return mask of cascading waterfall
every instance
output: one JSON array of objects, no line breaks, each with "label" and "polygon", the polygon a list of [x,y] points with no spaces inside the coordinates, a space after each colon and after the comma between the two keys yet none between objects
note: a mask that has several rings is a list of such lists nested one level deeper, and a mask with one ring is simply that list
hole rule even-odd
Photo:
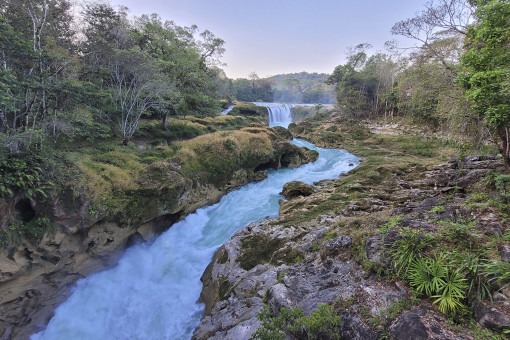
[{"label": "cascading waterfall", "polygon": [[254,104],[258,106],[266,107],[268,111],[268,118],[269,126],[280,126],[287,127],[292,121],[291,113],[291,109],[294,104],[273,103],[261,102],[255,102]]},{"label": "cascading waterfall", "polygon": [[[85,339],[189,339],[198,323],[203,312],[203,304],[197,303],[202,287],[200,278],[217,248],[232,236],[234,232],[252,222],[278,215],[280,192],[284,184],[290,181],[299,180],[310,184],[320,180],[336,178],[359,163],[356,157],[342,150],[317,148],[310,143],[300,140],[293,140],[297,146],[303,146],[319,151],[319,160],[295,169],[282,169],[269,172],[268,178],[258,183],[251,183],[226,195],[215,205],[199,209],[171,227],[151,244],[138,245],[128,249],[116,267],[90,276],[77,282],[69,299],[56,309],[54,316],[45,330],[32,336],[31,339],[72,340]],[[272,111],[273,124],[282,123],[287,117],[283,107],[281,111]]]}]

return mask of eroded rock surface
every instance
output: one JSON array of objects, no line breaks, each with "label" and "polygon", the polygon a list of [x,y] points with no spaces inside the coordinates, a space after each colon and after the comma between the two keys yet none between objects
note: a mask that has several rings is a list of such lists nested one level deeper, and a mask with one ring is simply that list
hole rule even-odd
[{"label": "eroded rock surface", "polygon": [[[389,175],[394,185],[372,185],[366,195],[348,202],[335,215],[323,214],[311,221],[298,222],[299,216],[311,210],[334,195],[339,195],[335,190],[340,180],[318,182],[313,191],[306,195],[291,195],[290,200],[281,202],[279,218],[255,223],[238,232],[220,248],[202,278],[204,285],[201,297],[206,306],[206,312],[194,334],[194,339],[231,339],[248,338],[261,326],[256,314],[266,305],[276,315],[282,308],[299,307],[309,316],[322,303],[332,304],[341,317],[340,336],[346,339],[377,339],[388,334],[394,339],[474,339],[467,329],[451,326],[445,315],[439,312],[435,306],[423,301],[412,307],[402,308],[403,302],[409,301],[409,292],[404,283],[381,279],[375,272],[389,265],[387,250],[402,236],[394,230],[360,237],[365,227],[384,227],[377,221],[381,214],[399,216],[399,227],[434,232],[438,227],[433,221],[438,219],[455,222],[471,213],[480,227],[489,232],[493,230],[501,234],[508,230],[491,211],[482,210],[464,211],[463,204],[466,199],[465,191],[477,184],[481,177],[502,164],[500,159],[478,156]],[[481,305],[477,318],[482,326],[498,330],[505,329],[509,314],[506,308]],[[499,306],[508,305],[508,297],[501,293]],[[503,261],[507,255],[507,248],[505,244],[499,248]],[[361,257],[368,261],[370,270],[362,266]],[[400,313],[390,317],[390,310],[401,309]],[[380,167],[378,174],[390,171]],[[361,221],[370,225],[360,226]]]}]

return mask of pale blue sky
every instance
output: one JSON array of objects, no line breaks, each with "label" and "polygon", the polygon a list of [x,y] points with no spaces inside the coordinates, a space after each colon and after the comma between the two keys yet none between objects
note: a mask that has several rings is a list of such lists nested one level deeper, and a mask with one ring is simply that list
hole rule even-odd
[{"label": "pale blue sky", "polygon": [[[391,35],[390,30],[395,22],[414,16],[416,12],[421,11],[427,0],[239,0],[111,0],[113,5],[126,5],[132,15],[158,13],[163,19],[175,21],[177,25],[186,26],[196,24],[201,30],[208,29],[225,41],[226,52],[222,60],[228,65],[224,69],[230,78],[247,77],[251,72],[255,72],[261,77],[302,71],[331,73],[335,66],[344,62],[347,48],[365,42],[373,45],[375,50],[383,50],[385,41],[400,38]],[[406,46],[413,43],[406,41]]]}]

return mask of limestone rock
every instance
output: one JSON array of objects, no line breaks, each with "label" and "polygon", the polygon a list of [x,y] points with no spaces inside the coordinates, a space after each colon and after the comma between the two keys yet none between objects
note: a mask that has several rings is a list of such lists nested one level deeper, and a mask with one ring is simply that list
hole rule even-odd
[{"label": "limestone rock", "polygon": [[502,260],[506,262],[510,262],[510,244],[503,244],[501,245],[500,245],[499,249]]},{"label": "limestone rock", "polygon": [[331,256],[337,254],[341,249],[345,249],[350,247],[352,243],[352,241],[351,237],[344,235],[333,239],[327,240],[324,244],[321,250],[321,255],[326,256]]},{"label": "limestone rock", "polygon": [[285,184],[281,193],[285,198],[289,200],[298,196],[309,196],[315,192],[316,190],[314,186],[306,184],[300,181],[292,181]]},{"label": "limestone rock", "polygon": [[478,301],[473,304],[474,315],[477,322],[484,327],[497,331],[501,331],[505,329],[510,329],[510,317],[502,312],[497,308],[493,306],[487,306],[484,302]]},{"label": "limestone rock", "polygon": [[435,339],[433,340],[452,339],[473,339],[469,336],[455,331],[448,325],[447,321],[443,318],[429,306],[425,305],[421,305],[408,311],[406,311],[396,320],[390,325],[390,334],[394,340],[406,340],[411,339],[422,340]]}]

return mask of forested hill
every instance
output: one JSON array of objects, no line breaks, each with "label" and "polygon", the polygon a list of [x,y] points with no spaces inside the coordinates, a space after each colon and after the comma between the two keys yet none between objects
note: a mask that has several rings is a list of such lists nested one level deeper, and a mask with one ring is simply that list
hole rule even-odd
[{"label": "forested hill", "polygon": [[259,78],[256,73],[250,74],[249,79],[237,79],[232,81],[232,94],[237,100],[248,101],[282,102],[291,103],[313,103],[332,104],[336,102],[335,88],[331,85],[326,84],[329,75],[316,73],[300,72],[301,73],[281,74],[265,78]]},{"label": "forested hill", "polygon": [[277,75],[267,78],[272,85],[274,93],[274,101],[279,102],[304,103],[313,103],[332,104],[336,102],[334,86],[325,84],[329,76],[330,75],[323,73],[313,73],[302,72],[298,73],[284,74]]}]

